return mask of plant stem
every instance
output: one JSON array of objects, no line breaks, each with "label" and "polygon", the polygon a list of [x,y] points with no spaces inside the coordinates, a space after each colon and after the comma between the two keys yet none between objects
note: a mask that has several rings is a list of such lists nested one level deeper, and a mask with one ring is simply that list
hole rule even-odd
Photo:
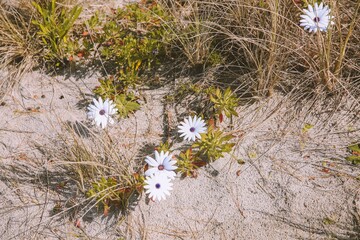
[{"label": "plant stem", "polygon": [[331,57],[327,55],[328,51],[327,52],[327,47],[330,47],[325,45],[325,42],[321,34],[320,30],[318,30],[317,33],[318,46],[320,57],[320,58],[322,69],[320,69],[320,76],[323,82],[328,89],[328,90],[332,91],[333,89],[333,85],[329,78],[329,57]]},{"label": "plant stem", "polygon": [[350,38],[352,34],[352,32],[355,26],[356,21],[359,15],[360,1],[358,1],[357,4],[353,18],[352,22],[351,22],[349,30],[344,42],[341,46],[340,49],[340,54],[335,66],[334,71],[334,75],[338,75],[340,72],[342,64],[345,54],[347,45]]}]

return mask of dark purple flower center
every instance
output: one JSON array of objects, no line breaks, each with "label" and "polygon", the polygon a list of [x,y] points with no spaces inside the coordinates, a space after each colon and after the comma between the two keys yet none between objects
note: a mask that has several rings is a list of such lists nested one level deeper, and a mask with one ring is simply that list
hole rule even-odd
[{"label": "dark purple flower center", "polygon": [[164,170],[165,166],[164,168],[164,165],[159,165],[158,168],[158,170],[161,170],[159,171]]},{"label": "dark purple flower center", "polygon": [[320,18],[318,17],[316,17],[312,20],[317,23],[320,22]]},{"label": "dark purple flower center", "polygon": [[195,132],[195,128],[193,127],[191,127],[190,130],[190,132]]},{"label": "dark purple flower center", "polygon": [[155,185],[156,189],[158,189],[162,186],[158,183]]},{"label": "dark purple flower center", "polygon": [[99,111],[100,116],[101,115],[105,115],[105,110],[103,109]]}]

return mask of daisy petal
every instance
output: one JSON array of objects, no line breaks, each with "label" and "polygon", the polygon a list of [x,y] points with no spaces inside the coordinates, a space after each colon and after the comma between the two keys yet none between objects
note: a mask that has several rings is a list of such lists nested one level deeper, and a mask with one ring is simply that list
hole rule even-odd
[{"label": "daisy petal", "polygon": [[158,167],[159,164],[158,164],[156,160],[148,156],[147,156],[145,160],[148,165],[154,167]]},{"label": "daisy petal", "polygon": [[154,168],[149,168],[145,173],[146,176],[150,176],[154,174],[154,173],[158,171],[155,171],[158,169]]}]

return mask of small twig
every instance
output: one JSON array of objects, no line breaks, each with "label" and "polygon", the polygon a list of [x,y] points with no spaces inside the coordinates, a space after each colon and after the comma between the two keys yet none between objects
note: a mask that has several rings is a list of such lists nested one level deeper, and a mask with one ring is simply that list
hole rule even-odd
[{"label": "small twig", "polygon": [[30,131],[18,130],[10,129],[6,129],[0,128],[0,131],[12,132],[19,133],[31,133],[31,134],[36,132]]}]

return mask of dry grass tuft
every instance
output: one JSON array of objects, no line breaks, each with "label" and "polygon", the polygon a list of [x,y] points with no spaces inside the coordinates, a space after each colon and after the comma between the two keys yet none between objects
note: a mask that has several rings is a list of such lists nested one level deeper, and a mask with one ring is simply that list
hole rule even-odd
[{"label": "dry grass tuft", "polygon": [[[107,133],[99,135],[93,132],[85,126],[80,124],[76,126],[76,130],[72,127],[63,130],[59,137],[61,144],[60,151],[54,152],[54,156],[61,156],[61,159],[56,159],[56,165],[59,166],[71,181],[76,182],[77,189],[81,191],[84,195],[88,197],[86,206],[83,205],[83,216],[95,207],[102,210],[104,215],[107,215],[110,209],[115,212],[121,210],[125,214],[138,199],[141,192],[141,180],[138,173],[143,167],[139,162],[128,159],[124,156],[120,155],[118,146],[114,142],[111,136]],[[89,134],[87,138],[82,137],[78,132],[85,131]]]},{"label": "dry grass tuft", "polygon": [[[39,0],[31,1],[23,0],[16,3],[8,3],[0,0],[0,68],[2,71],[0,74],[5,76],[1,79],[0,86],[0,98],[16,84],[26,72],[42,66],[46,61],[44,60],[48,55],[50,44],[44,41],[39,35],[39,28],[34,22],[43,22],[43,16],[37,13],[35,8],[32,3],[36,3],[45,9],[50,3],[46,0]],[[54,16],[49,16],[58,20],[66,20],[60,19],[56,19],[62,11],[72,6],[66,4],[70,1],[65,0],[57,2],[56,12]],[[73,0],[71,4],[75,4]]]},{"label": "dry grass tuft", "polygon": [[[190,0],[180,2],[169,0],[162,2],[172,14],[174,18],[174,48],[180,49],[190,65],[202,64],[206,68],[213,51],[220,53],[222,60],[218,63],[222,68],[217,65],[216,70],[221,69],[225,72],[236,70],[234,85],[243,85],[250,86],[249,91],[256,95],[272,95],[277,90],[288,92],[297,88],[297,92],[315,94],[320,92],[324,89],[333,94],[350,93],[356,97],[360,85],[359,62],[359,49],[360,29],[355,23],[359,17],[359,4],[354,1],[326,1],[335,17],[336,24],[326,33],[310,34],[299,26],[300,15],[305,7],[294,2],[268,1],[259,1],[249,0],[243,1],[223,0],[219,1],[205,0]],[[218,81],[226,81],[220,77]]]},{"label": "dry grass tuft", "polygon": [[2,79],[0,83],[0,97],[2,97],[22,76],[25,73],[32,69],[36,63],[36,55],[38,50],[36,48],[34,33],[30,23],[31,15],[31,10],[29,13],[29,9],[18,8],[13,6],[8,6],[3,3],[0,3],[0,68],[5,76]]}]

